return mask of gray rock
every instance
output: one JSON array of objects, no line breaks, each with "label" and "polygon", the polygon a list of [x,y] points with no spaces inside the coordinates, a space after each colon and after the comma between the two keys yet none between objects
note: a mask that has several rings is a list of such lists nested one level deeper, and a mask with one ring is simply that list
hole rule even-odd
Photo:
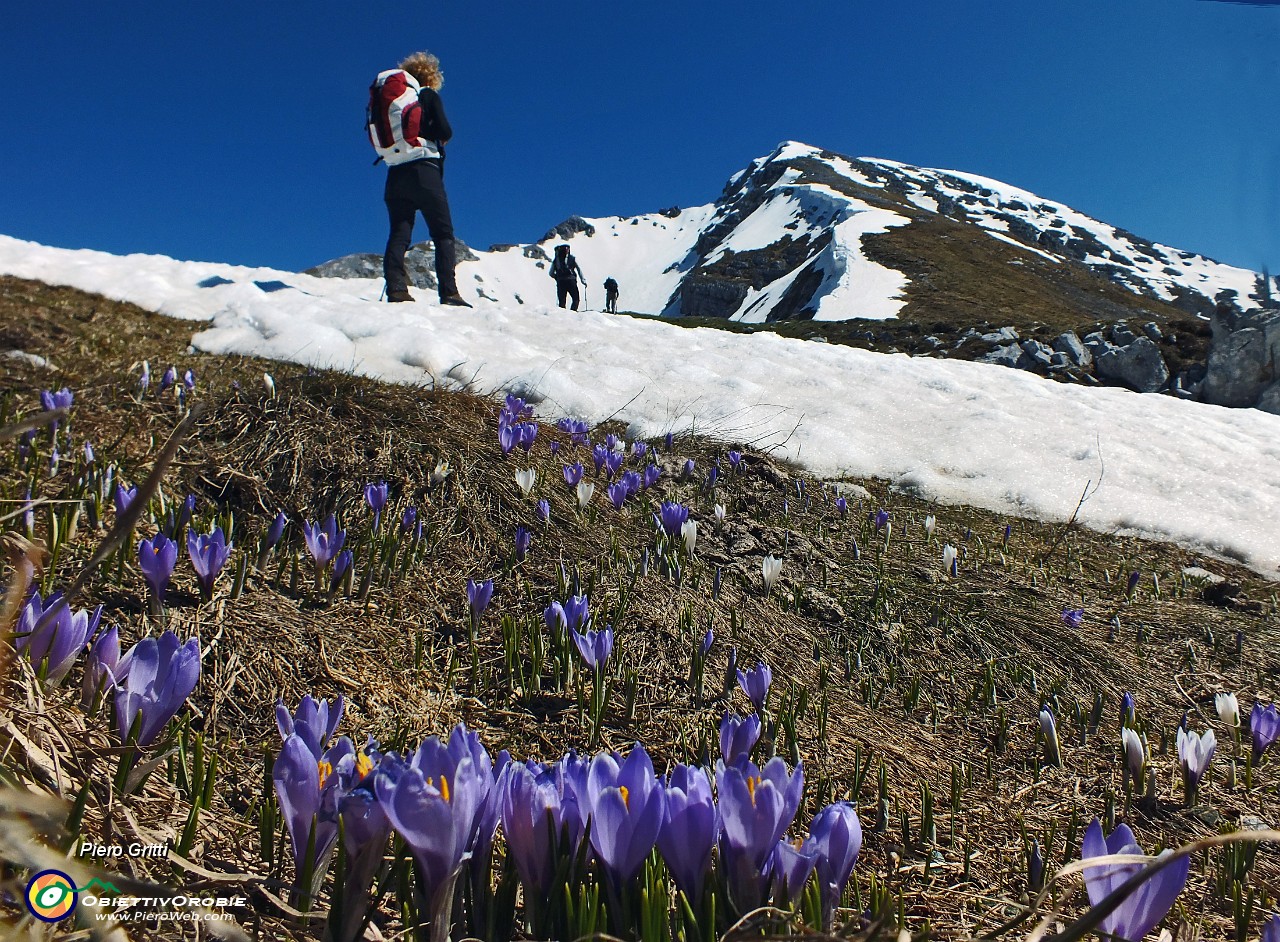
[{"label": "gray rock", "polygon": [[1021,342],[1020,346],[1026,358],[1030,363],[1022,367],[1033,366],[1047,368],[1051,365],[1053,352],[1050,347],[1038,341],[1028,339]]},{"label": "gray rock", "polygon": [[544,242],[554,239],[566,240],[576,233],[580,232],[584,233],[589,237],[595,234],[595,227],[589,223],[581,216],[574,215],[547,232],[540,241]]},{"label": "gray rock", "polygon": [[[318,277],[353,278],[370,278],[381,279],[383,275],[383,255],[371,253],[361,253],[334,259],[303,272]],[[436,289],[434,245],[430,242],[421,242],[410,247],[406,254],[406,267],[411,285],[423,289],[432,290]],[[478,257],[462,240],[454,240],[458,261],[475,261]]]},{"label": "gray rock", "polygon": [[[1206,374],[1200,395],[1204,401],[1224,406],[1243,407],[1255,405],[1280,378],[1276,373],[1276,364],[1280,357],[1280,309],[1267,309],[1241,314],[1221,304],[1211,319],[1213,335],[1209,350]],[[1267,402],[1274,402],[1274,394],[1269,394]]]},{"label": "gray rock", "polygon": [[830,484],[831,489],[835,492],[837,496],[843,497],[847,500],[864,501],[869,501],[873,498],[868,490],[862,486],[854,483],[837,481]]},{"label": "gray rock", "polygon": [[989,363],[1014,368],[1019,367],[1019,362],[1024,356],[1023,352],[1017,344],[1008,344],[997,348],[978,358],[978,362]]},{"label": "gray rock", "polygon": [[1143,325],[1142,329],[1145,335],[1153,341],[1158,343],[1163,339],[1163,335],[1158,325],[1154,322],[1149,322]]},{"label": "gray rock", "polygon": [[1255,405],[1257,409],[1274,414],[1280,415],[1280,381],[1269,386],[1259,397]]},{"label": "gray rock", "polygon": [[[1051,344],[1052,350],[1065,355],[1073,364],[1088,368],[1093,362],[1093,356],[1078,336],[1074,331],[1068,331],[1055,338]],[[1097,335],[1101,341],[1101,336]]]},{"label": "gray rock", "polygon": [[1011,326],[1007,326],[996,331],[980,335],[980,339],[991,344],[1006,344],[1010,342],[1019,340],[1019,334],[1017,330]]},{"label": "gray rock", "polygon": [[1128,345],[1111,349],[1096,358],[1096,371],[1099,376],[1119,382],[1139,392],[1155,392],[1163,388],[1169,379],[1169,371],[1157,346],[1150,339],[1143,337],[1134,340]]},{"label": "gray rock", "polygon": [[549,261],[550,257],[544,249],[539,245],[526,245],[522,251],[523,257],[543,261]]},{"label": "gray rock", "polygon": [[1050,369],[1057,370],[1069,368],[1070,366],[1074,365],[1070,357],[1066,354],[1062,352],[1054,352],[1050,359]]},{"label": "gray rock", "polygon": [[1112,341],[1115,345],[1123,347],[1131,344],[1138,338],[1127,325],[1122,322],[1113,325],[1110,332]]}]

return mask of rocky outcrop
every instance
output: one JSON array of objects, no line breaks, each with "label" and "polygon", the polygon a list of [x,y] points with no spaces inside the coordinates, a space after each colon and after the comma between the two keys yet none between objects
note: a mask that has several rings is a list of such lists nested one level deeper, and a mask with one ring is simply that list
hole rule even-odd
[{"label": "rocky outcrop", "polygon": [[[360,253],[329,261],[306,270],[305,274],[321,277],[352,278],[370,278],[381,279],[383,275],[383,255],[371,253]],[[406,267],[411,285],[423,289],[435,290],[437,284],[434,272],[435,262],[434,245],[430,242],[421,242],[410,247],[406,254]],[[455,240],[458,261],[472,261],[478,259],[475,254],[462,240]]]},{"label": "rocky outcrop", "polygon": [[1260,408],[1280,415],[1280,308],[1257,309],[1244,313],[1239,312],[1231,305],[1219,304],[1212,317],[1213,339],[1209,350],[1206,376],[1200,388],[1200,398],[1207,402],[1226,406]]},{"label": "rocky outcrop", "polygon": [[566,240],[576,233],[583,233],[590,237],[596,233],[596,228],[579,215],[574,215],[548,231],[539,241],[544,242],[554,239]]},{"label": "rocky outcrop", "polygon": [[1095,359],[1095,371],[1100,378],[1113,380],[1139,392],[1157,392],[1165,387],[1170,377],[1169,371],[1157,345],[1145,335],[1123,346],[1112,345]]}]

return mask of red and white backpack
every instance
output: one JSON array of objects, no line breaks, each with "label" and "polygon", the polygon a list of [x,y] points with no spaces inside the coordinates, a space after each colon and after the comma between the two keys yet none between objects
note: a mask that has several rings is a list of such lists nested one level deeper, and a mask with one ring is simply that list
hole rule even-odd
[{"label": "red and white backpack", "polygon": [[367,129],[371,143],[381,159],[391,166],[425,158],[438,158],[440,154],[436,143],[420,137],[422,115],[419,100],[420,86],[417,80],[404,70],[395,69],[381,72],[370,87],[369,102],[366,113]]}]

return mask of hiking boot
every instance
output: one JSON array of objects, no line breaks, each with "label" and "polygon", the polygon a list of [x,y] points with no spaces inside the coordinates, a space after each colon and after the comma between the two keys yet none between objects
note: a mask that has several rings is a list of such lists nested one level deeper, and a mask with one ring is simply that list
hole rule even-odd
[{"label": "hiking boot", "polygon": [[473,306],[460,296],[456,294],[445,295],[440,298],[440,304],[450,306],[458,306],[470,308]]},{"label": "hiking boot", "polygon": [[413,302],[414,298],[407,289],[388,291],[387,298],[387,302],[391,303],[400,302]]}]

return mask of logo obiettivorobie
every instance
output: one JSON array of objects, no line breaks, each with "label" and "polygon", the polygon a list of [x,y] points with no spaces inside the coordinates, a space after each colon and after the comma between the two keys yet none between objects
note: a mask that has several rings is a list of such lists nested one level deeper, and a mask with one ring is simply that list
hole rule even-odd
[{"label": "logo obiettivorobie", "polygon": [[48,922],[58,922],[67,916],[75,906],[78,898],[77,888],[69,876],[57,870],[44,870],[35,874],[27,885],[25,901],[29,910],[36,918]]}]

